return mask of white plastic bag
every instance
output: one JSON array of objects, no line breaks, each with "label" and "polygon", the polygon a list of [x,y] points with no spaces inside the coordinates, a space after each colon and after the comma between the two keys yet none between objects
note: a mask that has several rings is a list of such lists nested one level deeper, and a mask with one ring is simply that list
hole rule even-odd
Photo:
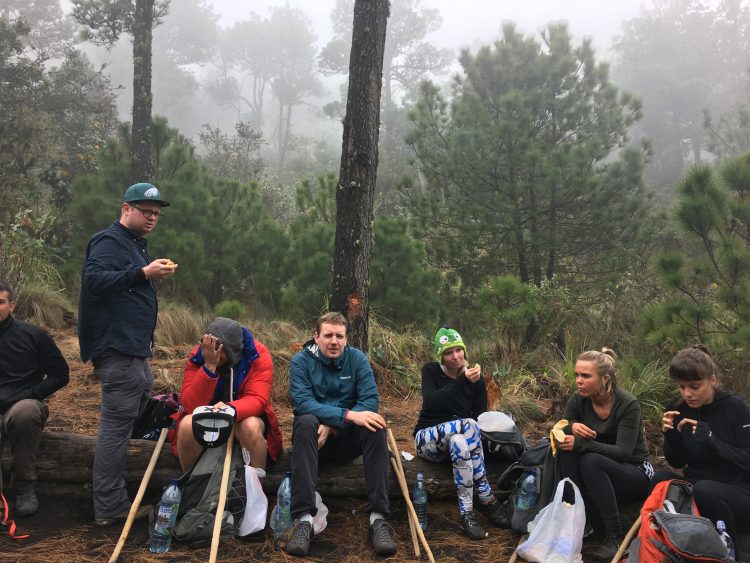
[{"label": "white plastic bag", "polygon": [[[321,495],[316,490],[315,497],[317,512],[313,519],[313,530],[315,535],[322,533],[327,528],[327,515],[329,511],[328,509],[322,501]],[[273,516],[272,516],[269,523],[272,530],[274,530]],[[275,504],[272,513],[277,509]]]},{"label": "white plastic bag", "polygon": [[[528,527],[530,533],[528,539],[518,546],[517,551],[519,556],[528,562],[547,563],[582,563],[581,551],[585,524],[585,506],[579,490],[571,480],[566,478],[558,483],[554,499],[540,511]],[[567,482],[573,487],[575,496],[575,504],[571,505],[562,501],[564,487]]]},{"label": "white plastic bag", "polygon": [[250,461],[249,453],[243,448],[242,452],[245,463],[245,474],[247,501],[244,513],[237,532],[237,537],[244,537],[259,531],[265,529],[268,506],[268,500],[264,492],[259,478],[264,478],[266,474],[263,469],[255,468],[249,465]]},{"label": "white plastic bag", "polygon": [[328,508],[324,505],[320,494],[316,490],[315,496],[317,511],[316,515],[313,518],[313,526],[314,534],[317,535],[323,532],[327,526],[327,520]]},{"label": "white plastic bag", "polygon": [[488,411],[480,414],[477,419],[477,422],[480,429],[485,432],[512,432],[515,428],[515,422],[511,416],[499,411]]}]

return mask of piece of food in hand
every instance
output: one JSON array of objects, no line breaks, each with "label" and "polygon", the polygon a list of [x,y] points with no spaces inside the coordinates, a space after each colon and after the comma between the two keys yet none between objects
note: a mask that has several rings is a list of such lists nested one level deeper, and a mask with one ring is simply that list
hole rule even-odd
[{"label": "piece of food in hand", "polygon": [[167,263],[165,264],[168,268],[169,267],[174,270],[175,269],[178,267],[178,264],[174,262],[170,259],[167,259]]},{"label": "piece of food in hand", "polygon": [[478,369],[480,368],[480,364],[478,363],[477,362],[474,366],[474,369]]},{"label": "piece of food in hand", "polygon": [[563,428],[565,428],[569,423],[567,419],[561,419],[556,423],[551,432],[555,440],[559,442],[564,442],[566,436],[564,432]]}]

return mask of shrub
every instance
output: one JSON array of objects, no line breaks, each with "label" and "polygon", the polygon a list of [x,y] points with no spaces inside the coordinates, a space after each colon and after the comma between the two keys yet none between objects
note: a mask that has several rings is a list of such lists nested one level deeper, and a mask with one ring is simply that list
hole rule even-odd
[{"label": "shrub", "polygon": [[248,316],[246,308],[237,300],[223,300],[214,307],[214,315],[217,317],[223,317],[239,321]]}]

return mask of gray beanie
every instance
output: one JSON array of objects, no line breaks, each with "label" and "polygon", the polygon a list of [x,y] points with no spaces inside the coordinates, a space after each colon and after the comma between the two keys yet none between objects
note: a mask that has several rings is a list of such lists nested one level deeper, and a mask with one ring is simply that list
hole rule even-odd
[{"label": "gray beanie", "polygon": [[230,366],[235,366],[241,359],[243,355],[244,346],[242,326],[236,321],[222,317],[218,317],[210,323],[207,329],[207,333],[219,338],[230,362]]}]

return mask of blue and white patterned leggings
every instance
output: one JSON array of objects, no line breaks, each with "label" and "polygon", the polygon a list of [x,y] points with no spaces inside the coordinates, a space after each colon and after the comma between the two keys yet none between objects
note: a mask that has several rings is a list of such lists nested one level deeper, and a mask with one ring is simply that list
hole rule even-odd
[{"label": "blue and white patterned leggings", "polygon": [[417,453],[420,457],[429,461],[438,462],[450,457],[453,468],[454,480],[457,489],[459,509],[462,514],[471,511],[473,506],[473,490],[475,485],[481,501],[489,501],[492,497],[492,492],[486,476],[480,430],[476,421],[470,418],[451,421],[420,430],[415,434],[415,445]]}]

